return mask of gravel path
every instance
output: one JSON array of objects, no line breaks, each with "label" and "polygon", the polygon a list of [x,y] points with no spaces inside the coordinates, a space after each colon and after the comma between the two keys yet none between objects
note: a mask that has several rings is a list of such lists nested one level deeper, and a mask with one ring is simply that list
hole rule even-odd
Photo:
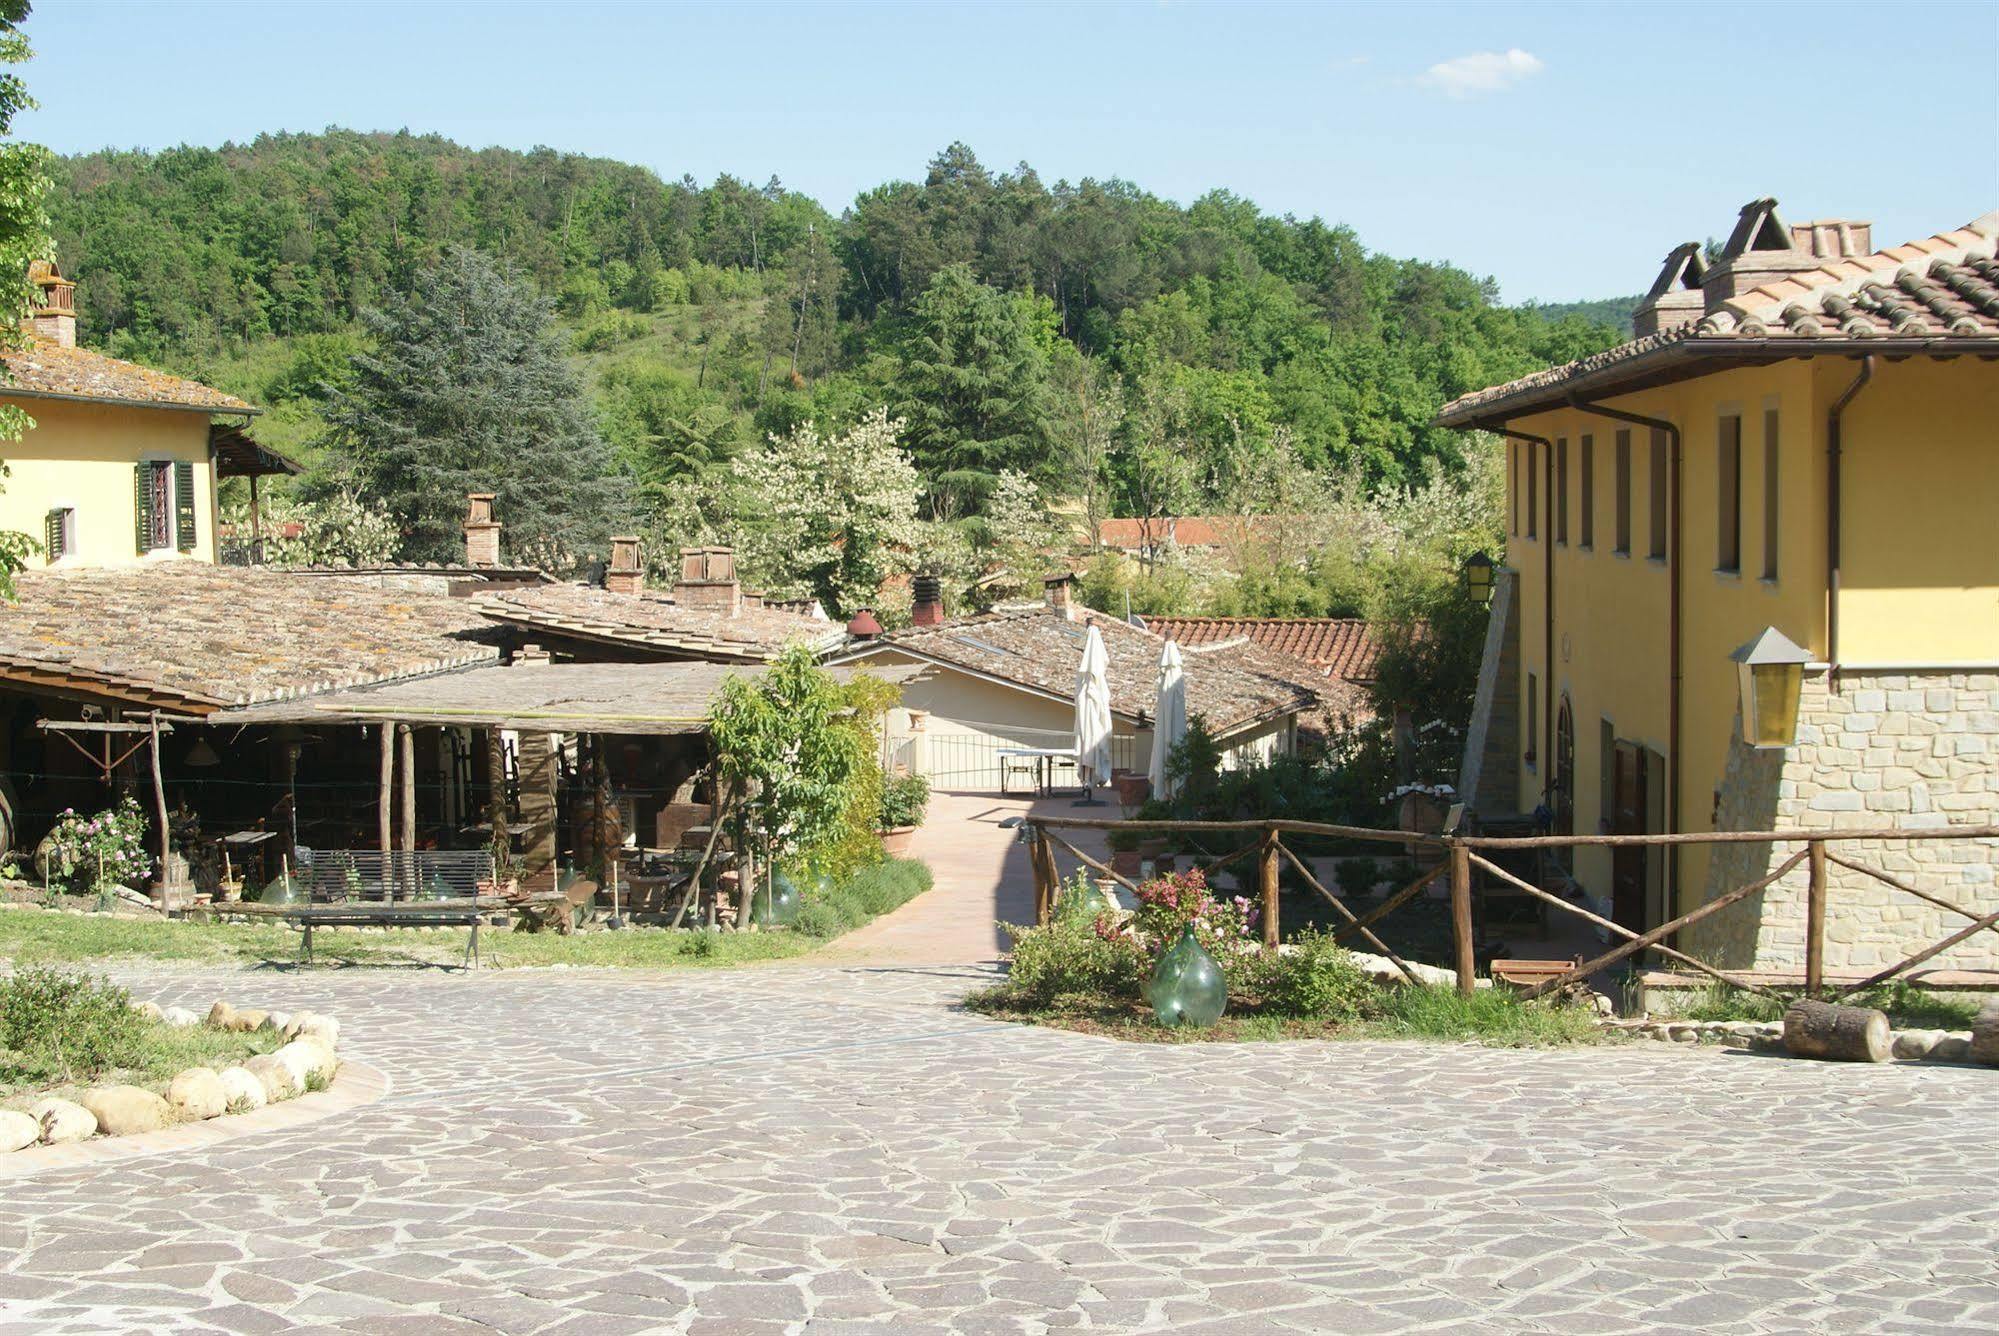
[{"label": "gravel path", "polygon": [[1999,1072],[1935,1066],[1840,1067],[1661,1045],[1522,1053],[1408,1043],[1143,1047],[986,1021],[946,1006],[981,970],[788,967],[650,977],[566,971],[473,974],[363,970],[128,975],[138,995],[197,1005],[218,995],[337,1014],[346,1050],[392,1075],[382,1102],[266,1139],[14,1180],[0,1194],[0,1332],[273,1331],[320,1325],[365,1332],[1038,1332],[1051,1329],[1184,1332],[1999,1332],[1999,1204],[1988,1155],[1999,1120]]}]

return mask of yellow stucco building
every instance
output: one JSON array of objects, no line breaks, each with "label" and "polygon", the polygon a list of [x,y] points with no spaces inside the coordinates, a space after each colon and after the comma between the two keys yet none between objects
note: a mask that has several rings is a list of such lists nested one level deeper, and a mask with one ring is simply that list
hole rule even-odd
[{"label": "yellow stucco building", "polygon": [[[1873,251],[1865,223],[1784,224],[1770,199],[1746,206],[1721,256],[1709,267],[1695,244],[1676,248],[1637,314],[1635,339],[1610,351],[1459,399],[1439,415],[1444,425],[1501,433],[1509,456],[1508,542],[1460,789],[1487,816],[1536,811],[1561,834],[1986,825],[1999,807],[1999,461],[1999,212],[1911,244]],[[1570,871],[1578,887],[1621,924],[1650,928],[1766,871],[1767,847],[1690,845],[1679,850],[1578,848]],[[1890,961],[1963,925],[1960,920],[1842,871],[1829,898],[1828,964],[1859,969]],[[1734,651],[1772,627],[1809,654],[1791,745],[1759,750],[1742,741]],[[1681,941],[1721,964],[1785,969],[1802,954],[1801,872]],[[1871,845],[1871,862],[1985,913],[1999,906],[1989,841]],[[1983,933],[1936,963],[1991,967],[1999,957]]]},{"label": "yellow stucco building", "polygon": [[7,375],[0,382],[0,401],[25,411],[34,424],[21,441],[0,445],[8,470],[0,497],[0,529],[27,533],[45,545],[30,566],[101,567],[180,559],[215,561],[218,556],[216,498],[218,468],[228,472],[231,459],[263,473],[281,467],[216,419],[234,418],[239,426],[256,410],[213,388],[76,347],[72,286],[53,263],[40,263],[31,272],[41,298],[27,325],[27,346],[0,354]]}]

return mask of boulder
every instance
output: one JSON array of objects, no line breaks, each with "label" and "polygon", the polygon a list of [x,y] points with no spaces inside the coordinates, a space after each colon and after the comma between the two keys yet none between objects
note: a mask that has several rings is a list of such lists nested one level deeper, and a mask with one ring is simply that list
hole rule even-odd
[{"label": "boulder", "polygon": [[1933,1060],[1955,1062],[1967,1061],[1971,1055],[1971,1035],[1967,1032],[1946,1032],[1931,1049],[1928,1057]]},{"label": "boulder", "polygon": [[218,1073],[225,1093],[226,1106],[232,1112],[245,1112],[264,1107],[267,1102],[264,1086],[258,1077],[241,1066],[232,1066]]},{"label": "boulder", "polygon": [[274,1056],[292,1070],[301,1088],[306,1089],[309,1084],[308,1078],[316,1074],[330,1083],[338,1067],[338,1061],[332,1049],[317,1039],[301,1038],[288,1043],[277,1051]]},{"label": "boulder", "polygon": [[266,1015],[263,1024],[258,1028],[282,1033],[290,1023],[291,1019],[290,1013],[279,1011],[271,1011]]},{"label": "boulder", "polygon": [[41,1124],[37,1119],[26,1113],[12,1110],[0,1110],[0,1154],[10,1153],[36,1144],[41,1138]]},{"label": "boulder", "polygon": [[262,1028],[268,1016],[268,1012],[260,1009],[243,1009],[236,1012],[228,1029],[238,1032],[254,1032]]},{"label": "boulder", "polygon": [[157,1130],[174,1121],[174,1113],[168,1102],[150,1091],[126,1084],[91,1088],[83,1092],[78,1102],[94,1116],[99,1130],[109,1136],[129,1135]]},{"label": "boulder", "polygon": [[226,1089],[217,1073],[208,1067],[194,1067],[179,1073],[170,1084],[167,1100],[185,1119],[204,1120],[220,1116],[227,1111],[228,1099]]},{"label": "boulder", "polygon": [[294,1014],[282,1031],[288,1039],[313,1038],[320,1040],[329,1048],[337,1049],[339,1028],[336,1019],[330,1016],[308,1011]]},{"label": "boulder", "polygon": [[205,1018],[205,1023],[214,1028],[224,1030],[233,1030],[237,1010],[227,1001],[218,999],[211,1007]]},{"label": "boulder", "polygon": [[132,1003],[132,1008],[147,1019],[153,1021],[161,1021],[164,1017],[164,1011],[157,1003],[147,1000]]},{"label": "boulder", "polygon": [[1973,1022],[1969,1047],[1969,1055],[1972,1060],[1986,1065],[1999,1066],[1999,1001],[1988,1001],[1980,1009]]},{"label": "boulder", "polygon": [[241,1067],[260,1083],[267,1104],[290,1099],[303,1092],[303,1082],[296,1077],[290,1067],[272,1054],[262,1054],[247,1060]]},{"label": "boulder", "polygon": [[85,1140],[97,1134],[98,1127],[96,1118],[88,1109],[72,1101],[51,1097],[36,1101],[28,1110],[39,1122],[41,1141],[46,1144],[60,1144]]},{"label": "boulder", "polygon": [[190,1027],[200,1023],[201,1017],[189,1009],[181,1007],[171,1007],[164,1010],[162,1019],[167,1023],[182,1028]]},{"label": "boulder", "polygon": [[1932,1030],[1905,1030],[1894,1033],[1890,1054],[1897,1059],[1914,1060],[1928,1057],[1939,1041],[1944,1037],[1943,1032]]}]

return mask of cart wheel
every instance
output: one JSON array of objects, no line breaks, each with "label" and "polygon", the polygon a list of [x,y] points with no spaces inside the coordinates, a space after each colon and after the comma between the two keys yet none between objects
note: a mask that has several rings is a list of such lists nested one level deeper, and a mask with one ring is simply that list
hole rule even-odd
[{"label": "cart wheel", "polygon": [[3,860],[14,852],[18,835],[17,814],[18,801],[11,781],[0,775],[0,860]]}]

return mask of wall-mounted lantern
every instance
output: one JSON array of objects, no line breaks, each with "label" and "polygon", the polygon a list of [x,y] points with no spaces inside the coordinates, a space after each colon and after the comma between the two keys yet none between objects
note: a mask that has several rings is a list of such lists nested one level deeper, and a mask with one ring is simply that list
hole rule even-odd
[{"label": "wall-mounted lantern", "polygon": [[1744,741],[1757,748],[1782,748],[1794,742],[1802,689],[1803,669],[1812,655],[1773,627],[1767,627],[1756,638],[1734,650],[1730,657],[1738,666],[1740,706]]},{"label": "wall-mounted lantern", "polygon": [[1472,600],[1481,607],[1490,606],[1494,593],[1496,564],[1490,556],[1481,551],[1473,553],[1465,562],[1461,571],[1465,587]]}]

